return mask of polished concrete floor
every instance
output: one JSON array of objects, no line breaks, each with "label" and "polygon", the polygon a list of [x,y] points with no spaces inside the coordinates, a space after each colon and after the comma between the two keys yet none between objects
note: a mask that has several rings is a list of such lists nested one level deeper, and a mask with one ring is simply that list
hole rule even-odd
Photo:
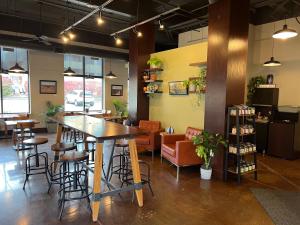
[{"label": "polished concrete floor", "polygon": [[[256,187],[300,191],[300,160],[289,161],[268,157],[259,157],[259,166],[258,181],[253,180],[251,175],[246,175],[239,186],[233,179],[226,183],[217,180],[205,181],[199,179],[199,168],[195,167],[182,169],[179,182],[176,182],[176,169],[166,161],[161,164],[159,155],[152,163],[150,155],[145,154],[139,157],[149,162],[151,166],[152,185],[155,193],[154,198],[147,187],[144,188],[144,208],[139,208],[136,201],[132,202],[132,196],[129,192],[122,194],[122,198],[118,196],[112,197],[107,197],[102,201],[98,224],[111,225],[128,225],[132,224],[141,225],[219,225],[272,225],[272,221],[250,191],[250,187]],[[44,225],[65,224],[80,225],[93,224],[86,201],[77,201],[66,204],[66,209],[62,221],[58,221],[57,189],[53,189],[51,193],[47,194],[47,184],[43,175],[31,177],[25,191],[22,188],[24,177],[23,159],[29,151],[16,153],[12,148],[10,140],[0,140],[0,225]],[[40,151],[48,151],[51,160],[53,156],[48,147],[54,142],[54,135],[48,135],[49,143],[39,147]],[[115,183],[118,184],[116,177]]]}]

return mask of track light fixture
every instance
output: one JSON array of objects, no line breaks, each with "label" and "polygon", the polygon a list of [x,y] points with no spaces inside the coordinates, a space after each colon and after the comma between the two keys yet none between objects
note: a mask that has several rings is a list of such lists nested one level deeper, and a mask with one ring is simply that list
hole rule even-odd
[{"label": "track light fixture", "polygon": [[164,30],[165,26],[164,28],[164,24],[161,23],[161,20],[157,21],[159,22],[159,28],[160,30]]},{"label": "track light fixture", "polygon": [[61,40],[62,38],[63,43],[65,43],[65,44],[69,42],[69,40],[70,40],[68,36],[65,35],[65,33],[61,35]]},{"label": "track light fixture", "polygon": [[136,36],[140,38],[144,35],[143,34],[142,32],[137,30],[135,26],[133,29],[133,31],[136,35]]},{"label": "track light fixture", "polygon": [[102,17],[102,13],[100,10],[99,13],[97,20],[97,24],[100,25],[104,24],[104,21]]},{"label": "track light fixture", "polygon": [[71,40],[75,39],[76,35],[70,30],[68,33],[68,36],[70,40]]},{"label": "track light fixture", "polygon": [[118,35],[117,33],[114,37],[116,45],[120,45],[124,42],[122,40]]}]

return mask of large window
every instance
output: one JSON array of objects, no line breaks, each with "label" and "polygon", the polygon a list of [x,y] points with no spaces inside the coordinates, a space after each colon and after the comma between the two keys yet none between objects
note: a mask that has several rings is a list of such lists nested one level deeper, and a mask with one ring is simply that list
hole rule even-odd
[{"label": "large window", "polygon": [[103,100],[102,78],[103,76],[102,59],[88,56],[72,55],[69,54],[64,56],[64,66],[66,70],[69,66],[77,74],[73,76],[65,76],[64,79],[65,105],[65,111],[82,111],[86,109],[93,110],[102,110]]},{"label": "large window", "polygon": [[15,48],[1,47],[1,66],[0,97],[1,101],[0,108],[1,113],[30,113],[30,104],[29,83],[29,79],[28,72],[24,73],[11,73],[7,71],[17,63],[27,71],[28,71],[28,63],[27,50]]}]

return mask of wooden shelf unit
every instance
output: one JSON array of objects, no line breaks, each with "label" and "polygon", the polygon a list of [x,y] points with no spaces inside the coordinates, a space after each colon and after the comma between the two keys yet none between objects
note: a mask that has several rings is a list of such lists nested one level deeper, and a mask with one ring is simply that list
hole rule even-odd
[{"label": "wooden shelf unit", "polygon": [[198,67],[206,67],[207,66],[207,62],[196,62],[194,63],[190,63],[189,66]]}]

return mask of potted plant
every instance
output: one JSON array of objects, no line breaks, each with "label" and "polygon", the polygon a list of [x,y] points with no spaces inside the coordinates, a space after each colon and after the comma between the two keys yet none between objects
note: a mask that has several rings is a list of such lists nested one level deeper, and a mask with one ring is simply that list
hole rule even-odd
[{"label": "potted plant", "polygon": [[126,103],[119,100],[113,100],[112,102],[114,106],[118,116],[125,117],[129,116],[128,115],[127,105]]},{"label": "potted plant", "polygon": [[261,84],[265,84],[266,82],[266,78],[262,76],[255,76],[257,77],[252,77],[249,81],[247,87],[248,91],[247,96],[247,104],[250,105],[252,104],[252,99],[255,93],[257,87]]},{"label": "potted plant", "polygon": [[204,164],[201,166],[200,171],[201,175],[201,179],[209,180],[211,179],[212,171],[212,160],[216,153],[219,149],[219,147],[224,146],[222,147],[227,147],[227,142],[221,134],[217,134],[208,132],[204,130],[201,134],[197,135],[192,138],[193,142],[196,147],[196,153],[200,158],[204,160]]},{"label": "potted plant", "polygon": [[56,132],[56,128],[57,126],[56,122],[48,119],[52,117],[53,117],[59,112],[63,111],[63,106],[61,105],[54,105],[52,102],[48,101],[46,103],[47,109],[46,114],[46,124],[48,133],[54,133]]},{"label": "potted plant", "polygon": [[147,66],[148,64],[152,69],[161,68],[162,64],[162,62],[159,58],[155,57],[151,57],[147,62]]}]

